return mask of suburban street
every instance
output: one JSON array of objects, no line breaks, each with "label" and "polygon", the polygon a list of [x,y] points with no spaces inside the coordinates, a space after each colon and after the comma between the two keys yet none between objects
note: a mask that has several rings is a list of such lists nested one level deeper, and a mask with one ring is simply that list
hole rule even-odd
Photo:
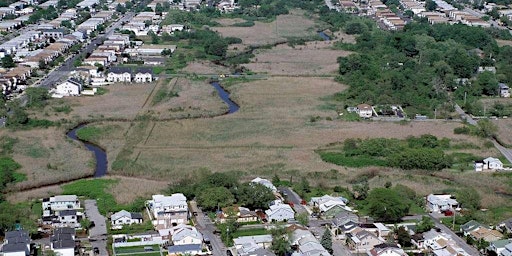
[{"label": "suburban street", "polygon": [[475,248],[467,244],[463,239],[458,236],[450,229],[444,225],[436,218],[431,214],[429,214],[429,215],[434,222],[436,227],[437,228],[438,228],[443,232],[451,236],[452,239],[456,242],[458,246],[468,253],[470,255],[480,255],[479,251]]},{"label": "suburban street", "polygon": [[279,190],[282,191],[283,196],[289,201],[287,202],[292,202],[294,206],[295,207],[293,207],[297,214],[298,213],[303,213],[305,212],[309,214],[305,207],[302,205],[301,204],[302,199],[290,188],[286,187],[280,187]]},{"label": "suburban street", "polygon": [[197,215],[195,218],[197,226],[196,227],[198,231],[202,233],[204,237],[207,237],[210,241],[212,247],[212,251],[213,255],[225,255],[227,249],[220,239],[216,234],[213,234],[213,232],[216,228],[214,224],[211,222],[210,218],[203,213],[201,209],[197,209]]},{"label": "suburban street", "polygon": [[[36,86],[40,87],[44,87],[49,89],[57,83],[64,80],[71,70],[75,70],[73,65],[75,60],[81,56],[79,55],[75,55],[69,58],[60,66],[51,71],[44,79],[39,82]],[[132,12],[128,12],[122,17],[118,21],[114,22],[111,26],[107,27],[104,36],[100,35],[84,46],[81,51],[81,54],[88,54],[92,53],[97,46],[102,43],[105,38],[111,35],[115,32],[115,29],[121,27],[122,23],[131,20],[136,14]]]},{"label": "suburban street", "polygon": [[101,256],[108,256],[107,245],[107,232],[106,221],[105,217],[100,214],[98,210],[96,200],[85,200],[85,213],[88,219],[95,224],[89,231],[89,238],[91,242],[92,247],[98,247]]}]

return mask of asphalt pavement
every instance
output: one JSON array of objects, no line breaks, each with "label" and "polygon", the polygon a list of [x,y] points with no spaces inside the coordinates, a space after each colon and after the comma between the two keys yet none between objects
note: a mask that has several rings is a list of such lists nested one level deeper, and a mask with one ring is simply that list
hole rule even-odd
[{"label": "asphalt pavement", "polygon": [[107,233],[106,218],[99,213],[96,200],[85,200],[85,212],[89,220],[95,224],[89,231],[89,238],[91,242],[92,247],[98,247],[100,252],[99,256],[108,256],[107,245]]},{"label": "asphalt pavement", "polygon": [[294,192],[291,188],[287,187],[280,187],[279,189],[284,197],[286,198],[288,202],[292,202],[294,206],[293,207],[296,213],[303,213],[305,212],[309,214],[305,207],[302,205],[301,204],[302,199],[300,198],[298,194]]},{"label": "asphalt pavement", "polygon": [[457,245],[470,255],[474,255],[475,256],[480,255],[479,251],[475,248],[467,244],[462,238],[458,236],[450,229],[443,224],[436,218],[430,214],[431,219],[433,220],[436,227],[437,228],[439,228],[442,232],[447,234],[451,236],[451,237],[457,244]]},{"label": "asphalt pavement", "polygon": [[213,232],[216,228],[214,224],[211,222],[210,218],[203,213],[201,209],[197,209],[197,216],[195,216],[197,230],[205,237],[207,237],[210,241],[213,255],[226,255],[227,248],[223,243],[218,235],[213,234]]}]

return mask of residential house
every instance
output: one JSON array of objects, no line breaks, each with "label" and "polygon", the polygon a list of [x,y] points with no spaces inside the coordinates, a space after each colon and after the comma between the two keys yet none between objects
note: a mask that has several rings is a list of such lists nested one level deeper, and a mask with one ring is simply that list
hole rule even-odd
[{"label": "residential house", "polygon": [[276,204],[270,206],[270,209],[266,210],[265,213],[267,216],[267,220],[271,222],[274,221],[289,221],[294,219],[294,210],[287,204]]},{"label": "residential house", "polygon": [[347,244],[349,248],[353,251],[357,253],[363,253],[374,248],[374,246],[384,243],[384,240],[373,233],[363,229],[358,228],[347,234]]},{"label": "residential house", "polygon": [[497,225],[498,229],[499,229],[504,233],[512,233],[512,218],[510,218],[502,222]]},{"label": "residential house", "polygon": [[146,45],[146,44],[141,46],[133,48],[128,48],[124,50],[124,53],[128,54],[131,56],[161,56],[163,51],[167,50],[171,52],[172,54],[176,49],[176,45]]},{"label": "residential house", "polygon": [[83,88],[82,83],[76,79],[72,78],[70,78],[68,79],[62,83],[58,84],[56,87],[55,92],[57,95],[68,96],[79,96]]},{"label": "residential house", "polygon": [[111,67],[107,75],[107,81],[110,82],[131,82],[132,77],[132,73],[131,68],[127,67]]},{"label": "residential house", "polygon": [[320,197],[313,197],[309,203],[314,207],[318,207],[321,215],[325,218],[332,218],[340,213],[345,211],[348,212],[352,212],[352,209],[345,204],[349,201],[345,198],[341,197],[334,197],[327,195]]},{"label": "residential house", "polygon": [[66,256],[75,256],[75,249],[76,245],[74,240],[75,238],[75,228],[58,228],[54,230],[53,234],[50,238],[50,249],[54,251],[57,255]]},{"label": "residential house", "polygon": [[506,247],[500,252],[499,256],[512,256],[512,243],[510,243],[504,246]]},{"label": "residential house", "polygon": [[430,212],[435,212],[440,213],[448,210],[452,210],[457,208],[459,207],[459,203],[450,195],[439,195],[429,194],[426,199],[427,203],[427,207]]},{"label": "residential house", "polygon": [[158,195],[153,195],[151,200],[146,203],[148,207],[155,220],[154,224],[158,229],[167,228],[181,224],[187,223],[189,215],[187,200],[185,196],[181,193],[177,193],[170,196]]},{"label": "residential house", "polygon": [[141,213],[139,213],[129,212],[125,210],[121,210],[121,211],[115,213],[111,215],[110,219],[111,223],[111,229],[121,229],[123,225],[139,224],[143,222],[143,218]]},{"label": "residential house", "polygon": [[[257,235],[255,236],[244,236],[236,238],[233,239],[234,245],[234,247],[238,250],[239,250],[244,247],[252,247],[253,244],[261,248],[270,248],[270,247],[272,243],[272,236],[270,235]],[[252,246],[247,246],[248,244]]]},{"label": "residential house", "polygon": [[258,216],[255,211],[251,211],[247,208],[243,207],[233,206],[231,207],[224,207],[217,215],[217,221],[221,223],[225,223],[226,221],[230,216],[232,214],[236,216],[236,222],[241,223],[254,222],[258,221]]},{"label": "residential house", "polygon": [[510,96],[510,89],[507,85],[503,83],[499,83],[499,93],[500,97],[509,98]]},{"label": "residential house", "polygon": [[141,67],[143,68],[138,68],[135,73],[134,79],[135,83],[148,83],[153,81],[153,72],[151,68],[145,68]]},{"label": "residential house", "polygon": [[43,212],[43,216],[48,216],[52,214],[52,212],[54,212],[64,210],[80,209],[80,201],[79,201],[77,196],[75,195],[57,195],[59,196],[55,196],[48,198],[44,198],[42,204]]},{"label": "residential house", "polygon": [[337,215],[332,219],[332,223],[331,227],[334,234],[337,238],[342,240],[346,239],[346,234],[349,233],[359,226],[359,217],[353,213],[351,212],[341,212],[341,213]]},{"label": "residential house", "polygon": [[65,31],[64,29],[43,29],[39,31],[41,31],[43,36],[48,38],[52,38],[56,40],[60,38],[64,37]]},{"label": "residential house", "polygon": [[3,247],[2,245],[1,250],[4,256],[30,256],[30,245],[31,241],[27,231],[21,230],[17,230],[15,231],[9,231],[5,233]]},{"label": "residential house", "polygon": [[54,221],[53,226],[62,227],[66,227],[77,228],[81,227],[80,222],[82,215],[78,214],[76,210],[63,210],[57,212],[57,218],[55,222]]},{"label": "residential house", "polygon": [[492,242],[497,241],[503,238],[503,234],[496,230],[490,229],[485,227],[481,227],[477,229],[471,232],[470,232],[469,236],[475,240],[476,241],[484,240],[484,241],[488,242]]},{"label": "residential house", "polygon": [[404,252],[404,250],[400,248],[395,244],[380,244],[375,246],[371,249],[366,252],[368,256],[407,256],[408,254]]},{"label": "residential house", "polygon": [[272,192],[276,192],[277,190],[277,188],[273,185],[271,181],[258,177],[254,179],[249,183],[257,184],[255,183],[260,184],[272,190]]},{"label": "residential house", "polygon": [[480,161],[475,161],[474,165],[475,169],[477,172],[489,170],[493,171],[502,170],[503,168],[503,164],[499,159],[491,157],[489,157]]},{"label": "residential house", "polygon": [[437,256],[451,255],[464,256],[471,256],[456,244],[456,242],[448,234],[440,233],[435,230],[430,230],[430,231],[423,233],[423,248],[432,251],[433,254]]},{"label": "residential house", "polygon": [[360,104],[358,105],[357,106],[356,113],[362,118],[368,118],[372,117],[373,113],[373,107],[367,104]]},{"label": "residential house", "polygon": [[460,232],[465,236],[467,236],[472,232],[482,227],[487,227],[474,220],[472,220],[460,226]]},{"label": "residential house", "polygon": [[173,245],[202,245],[203,243],[203,237],[201,233],[194,227],[189,225],[181,224],[178,225],[170,229],[171,240]]},{"label": "residential house", "polygon": [[176,31],[183,31],[185,26],[181,24],[169,24],[171,25],[166,25],[162,26],[162,31],[167,33],[171,34]]},{"label": "residential house", "polygon": [[187,244],[185,245],[173,245],[168,247],[168,256],[173,256],[192,255],[197,255],[201,253],[202,251],[202,246],[197,244]]},{"label": "residential house", "polygon": [[290,238],[290,242],[292,246],[299,255],[318,256],[329,256],[331,255],[320,243],[313,235],[309,230],[306,230],[297,228],[291,233]]},{"label": "residential house", "polygon": [[503,240],[491,241],[487,249],[488,251],[492,251],[496,254],[494,255],[499,255],[504,251],[506,250],[506,245],[511,244],[512,242],[512,240],[508,239],[501,239]]},{"label": "residential house", "polygon": [[241,256],[277,256],[268,248],[264,248],[260,246],[253,242],[248,242],[250,243],[246,243],[239,245],[235,245],[235,247],[236,255]]}]

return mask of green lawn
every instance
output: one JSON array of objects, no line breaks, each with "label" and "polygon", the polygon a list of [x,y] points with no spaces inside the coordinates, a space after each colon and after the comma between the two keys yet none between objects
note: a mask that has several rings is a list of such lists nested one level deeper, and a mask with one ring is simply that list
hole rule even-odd
[{"label": "green lawn", "polygon": [[235,238],[243,236],[248,236],[263,235],[270,234],[270,231],[263,228],[259,228],[257,229],[238,230],[233,234],[233,238]]},{"label": "green lawn", "polygon": [[[119,247],[115,248],[116,255],[117,254],[137,253],[141,253],[141,255],[160,255],[159,250],[160,252],[160,247],[157,245],[149,245],[147,246],[143,246],[123,247]],[[152,247],[153,249],[153,251],[145,252],[144,249],[146,247]]]}]

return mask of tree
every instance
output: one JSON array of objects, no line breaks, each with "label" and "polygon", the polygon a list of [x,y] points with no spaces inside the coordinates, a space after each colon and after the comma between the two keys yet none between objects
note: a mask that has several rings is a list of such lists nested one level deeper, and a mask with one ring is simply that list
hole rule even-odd
[{"label": "tree", "polygon": [[60,26],[65,27],[69,29],[72,29],[73,27],[73,26],[70,20],[63,20],[60,25]]},{"label": "tree", "polygon": [[478,75],[475,85],[480,87],[479,88],[481,89],[481,93],[485,95],[492,96],[494,96],[498,94],[498,81],[494,73],[487,71],[486,71]]},{"label": "tree", "polygon": [[1,64],[3,68],[12,68],[16,66],[13,59],[10,55],[7,55],[1,59]]},{"label": "tree", "polygon": [[272,239],[272,243],[270,249],[278,256],[283,256],[290,252],[290,244],[287,231],[285,227],[279,226],[271,230]]},{"label": "tree", "polygon": [[116,12],[118,12],[122,14],[124,14],[126,11],[126,7],[122,6],[124,5],[118,4],[116,7]]},{"label": "tree", "polygon": [[28,115],[21,107],[15,107],[12,111],[11,115],[9,115],[6,122],[6,126],[8,127],[12,127],[17,128],[15,127],[20,127],[28,123],[29,120]]},{"label": "tree", "polygon": [[435,225],[433,221],[430,217],[424,216],[423,216],[421,221],[417,223],[416,228],[416,233],[421,233],[426,232],[430,230],[435,227]]},{"label": "tree", "polygon": [[304,226],[308,226],[309,224],[309,217],[307,212],[303,212],[305,213],[300,213],[296,214],[295,218],[300,224]]},{"label": "tree", "polygon": [[387,222],[395,222],[400,220],[404,216],[408,213],[410,205],[402,199],[398,193],[394,189],[379,188],[375,188],[370,191],[367,200],[369,213],[373,216],[379,220]]},{"label": "tree", "polygon": [[353,185],[352,189],[353,189],[354,198],[358,200],[363,200],[367,198],[369,190],[370,190],[369,186],[368,181],[364,181],[358,184]]},{"label": "tree", "polygon": [[351,21],[353,22],[348,22],[345,26],[345,33],[350,34],[348,35],[357,34],[361,34],[364,32],[368,30],[368,28],[365,23],[358,21]]},{"label": "tree", "polygon": [[459,203],[460,203],[461,207],[468,210],[472,210],[472,211],[480,209],[481,198],[479,194],[475,189],[471,188],[465,188],[458,190],[456,193],[456,198]]},{"label": "tree", "polygon": [[398,243],[399,244],[403,247],[408,247],[412,245],[411,241],[411,237],[407,230],[406,230],[404,226],[399,226],[401,227],[396,228],[394,232],[395,235]]},{"label": "tree", "polygon": [[272,179],[272,183],[277,186],[281,183],[281,181],[278,175],[276,174],[278,173],[274,174],[273,178]]},{"label": "tree", "polygon": [[220,57],[225,57],[227,51],[228,45],[226,41],[221,38],[211,41],[208,42],[205,47],[205,52],[208,54]]},{"label": "tree", "polygon": [[498,129],[496,125],[489,120],[488,119],[484,119],[477,122],[477,135],[484,138],[491,138],[495,136]]},{"label": "tree", "polygon": [[333,253],[332,244],[332,235],[329,229],[325,229],[325,230],[322,236],[321,241],[321,245],[331,254]]},{"label": "tree", "polygon": [[271,201],[275,199],[275,197],[270,189],[261,184],[241,184],[236,190],[236,197],[238,205],[243,205],[249,208],[254,209],[266,209]]},{"label": "tree", "polygon": [[199,195],[197,199],[199,205],[203,207],[204,209],[213,211],[214,210],[231,205],[234,201],[234,197],[228,189],[224,187],[213,187],[203,190]]},{"label": "tree", "polygon": [[157,3],[155,7],[155,13],[158,15],[162,15],[162,14],[164,11],[164,9],[161,3]]},{"label": "tree", "polygon": [[48,90],[48,89],[40,87],[31,87],[26,89],[25,93],[27,96],[28,100],[27,105],[27,107],[41,107],[45,106],[47,102],[46,101],[51,98],[50,97]]},{"label": "tree", "polygon": [[433,11],[438,7],[435,1],[431,0],[426,0],[425,5],[426,10],[429,11]]}]

